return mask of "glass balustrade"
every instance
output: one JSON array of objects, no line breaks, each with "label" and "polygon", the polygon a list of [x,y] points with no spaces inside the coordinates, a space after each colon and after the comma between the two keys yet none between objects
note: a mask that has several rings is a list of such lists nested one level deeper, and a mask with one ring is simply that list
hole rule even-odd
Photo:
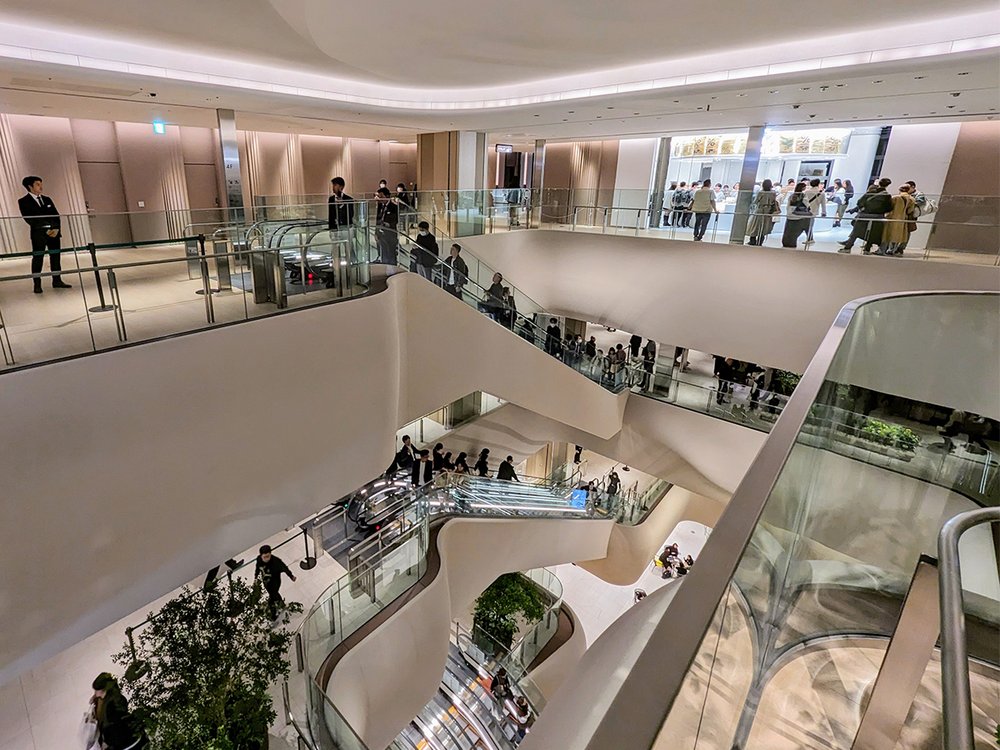
[{"label": "glass balustrade", "polygon": [[[719,574],[720,588],[700,598],[706,614],[715,611],[679,690],[669,692],[670,708],[654,748],[851,748],[865,711],[868,698],[921,556],[935,557],[938,532],[946,520],[971,508],[1000,505],[998,485],[991,479],[972,492],[963,472],[912,469],[926,457],[913,456],[901,472],[881,453],[852,445],[871,426],[859,425],[864,416],[840,407],[861,381],[885,394],[930,394],[951,405],[956,431],[969,435],[968,443],[936,455],[939,461],[975,462],[982,473],[998,440],[995,432],[979,434],[982,419],[970,411],[976,403],[996,420],[1000,379],[995,360],[998,320],[996,295],[908,295],[866,302],[854,310],[832,357],[805,377],[787,409],[786,435],[795,433],[791,445],[767,445],[726,512],[732,516],[759,513],[736,553],[707,546],[702,559],[726,569],[722,558],[738,557],[731,577]],[[961,549],[968,644],[975,667],[976,742],[990,743],[998,710],[1000,650],[997,626],[1000,594],[992,536],[985,528]],[[939,669],[932,658],[918,681],[902,687],[916,698],[906,723],[909,747],[933,747],[941,727]],[[969,353],[975,376],[956,378],[948,363],[934,362],[934,351],[955,352],[954,339],[988,342],[987,355]],[[904,376],[894,365],[905,355],[926,365]],[[749,495],[763,489],[767,499],[753,506]],[[724,516],[717,529],[725,535],[735,531]],[[926,409],[940,408],[928,399]]]}]

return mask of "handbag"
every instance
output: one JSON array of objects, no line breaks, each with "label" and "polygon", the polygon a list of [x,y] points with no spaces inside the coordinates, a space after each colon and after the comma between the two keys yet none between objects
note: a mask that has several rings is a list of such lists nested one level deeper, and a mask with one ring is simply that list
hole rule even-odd
[{"label": "handbag", "polygon": [[800,197],[798,201],[795,204],[793,211],[793,216],[802,217],[811,217],[812,213],[804,198]]}]

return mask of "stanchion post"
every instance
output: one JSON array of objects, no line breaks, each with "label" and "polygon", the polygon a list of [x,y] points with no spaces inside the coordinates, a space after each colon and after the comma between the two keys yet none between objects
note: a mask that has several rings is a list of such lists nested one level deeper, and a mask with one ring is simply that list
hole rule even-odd
[{"label": "stanchion post", "polygon": [[[302,532],[305,549],[305,557],[299,564],[300,569],[305,570],[310,570],[316,566],[318,557],[309,555],[308,535],[306,529],[303,528]],[[314,552],[316,551],[314,547]]]},{"label": "stanchion post", "polygon": [[91,242],[86,245],[92,261],[92,266],[95,277],[97,290],[99,297],[100,305],[89,308],[89,312],[105,312],[115,310],[115,305],[108,305],[106,302],[102,281],[97,261],[95,243]]}]

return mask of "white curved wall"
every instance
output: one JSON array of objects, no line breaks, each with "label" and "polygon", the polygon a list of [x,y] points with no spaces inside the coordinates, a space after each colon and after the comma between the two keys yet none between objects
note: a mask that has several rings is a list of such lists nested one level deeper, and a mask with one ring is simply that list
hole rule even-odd
[{"label": "white curved wall", "polygon": [[512,283],[546,309],[593,322],[606,323],[662,342],[730,356],[802,373],[843,305],[854,299],[887,292],[921,290],[1000,290],[1000,269],[958,264],[718,244],[545,230],[506,233],[462,239],[472,253],[503,273]]},{"label": "white curved wall", "polygon": [[452,619],[469,611],[476,597],[501,573],[605,556],[613,521],[534,519],[451,519],[441,530],[437,542],[441,557],[441,569],[431,583],[382,625],[347,652],[333,670],[327,691],[333,703],[368,747],[383,748],[417,715],[438,687],[446,660]]},{"label": "white curved wall", "polygon": [[387,293],[2,375],[0,394],[0,496],[4,514],[0,543],[7,561],[0,589],[0,682],[141,607],[243,549],[325,506],[381,472],[389,463],[399,425],[479,388],[587,431],[610,437],[619,429],[626,395],[613,396],[411,273],[391,277]]}]

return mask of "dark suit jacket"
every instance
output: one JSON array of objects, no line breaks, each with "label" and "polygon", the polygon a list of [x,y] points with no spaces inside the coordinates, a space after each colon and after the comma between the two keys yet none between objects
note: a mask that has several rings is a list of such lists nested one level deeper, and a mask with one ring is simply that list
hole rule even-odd
[{"label": "dark suit jacket", "polygon": [[53,229],[59,229],[61,225],[58,210],[49,196],[41,195],[43,206],[40,206],[32,194],[26,194],[18,200],[20,212],[23,218],[33,231],[47,231]]},{"label": "dark suit jacket", "polygon": [[345,193],[342,193],[340,200],[336,200],[332,194],[328,200],[328,229],[333,230],[351,227],[354,221],[354,208],[351,197]]}]

